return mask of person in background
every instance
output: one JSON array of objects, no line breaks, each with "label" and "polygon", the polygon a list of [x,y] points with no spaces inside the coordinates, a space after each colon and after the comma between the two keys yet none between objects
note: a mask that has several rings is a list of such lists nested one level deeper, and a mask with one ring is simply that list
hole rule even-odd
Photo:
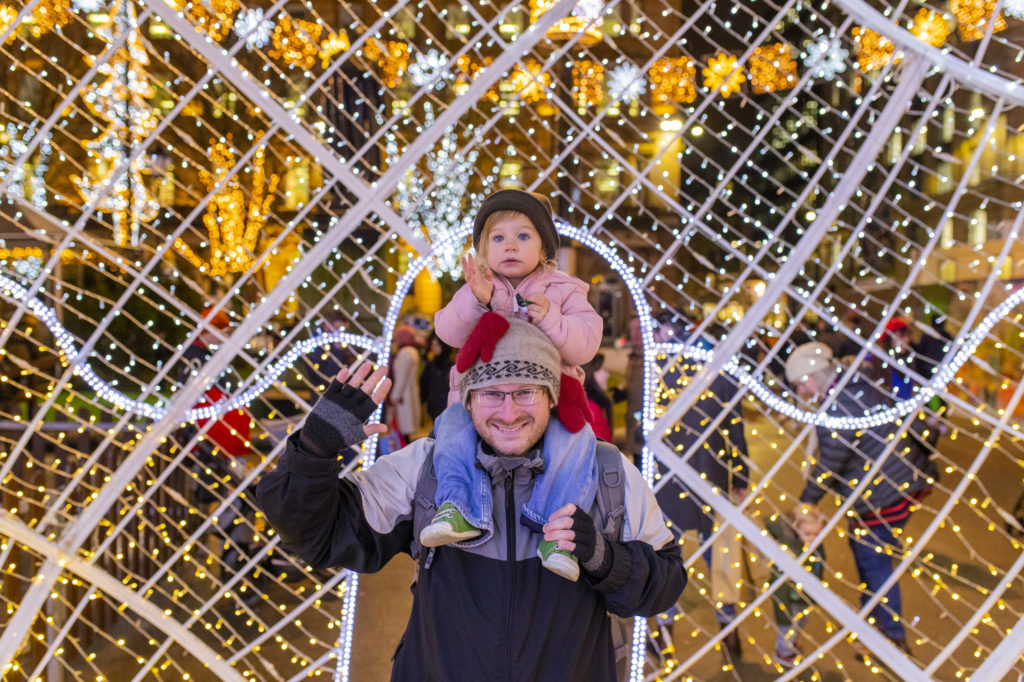
[{"label": "person in background", "polygon": [[419,344],[413,328],[407,325],[401,325],[396,328],[394,336],[396,349],[391,361],[391,371],[393,384],[388,403],[393,420],[404,442],[408,443],[413,434],[422,427],[422,408],[419,387],[419,367],[420,361]]},{"label": "person in background", "polygon": [[[777,631],[774,661],[784,668],[791,668],[798,664],[803,654],[799,639],[805,623],[812,607],[812,602],[795,582],[787,581],[780,585],[772,595]],[[773,517],[764,523],[769,535],[798,558],[815,538],[826,520],[822,514],[804,516],[792,510]],[[820,543],[804,562],[804,567],[819,579],[823,577],[825,556],[824,544]],[[773,583],[780,575],[773,565],[770,579]]]},{"label": "person in background", "polygon": [[609,396],[599,383],[595,375],[603,365],[604,357],[600,352],[591,362],[583,365],[584,375],[584,389],[593,419],[592,424],[595,436],[608,442],[612,442],[613,434],[611,425],[613,421],[612,402]]},{"label": "person in background", "polygon": [[[740,401],[728,407],[739,390],[736,382],[730,375],[720,372],[702,395],[681,417],[667,438],[680,457],[686,457],[686,463],[737,505],[745,498],[749,484],[748,453]],[[683,482],[663,465],[659,465],[658,478],[670,477],[655,490],[659,504],[678,531],[695,531],[702,542],[713,535],[716,520],[703,501],[692,493]],[[719,558],[724,555],[720,548],[713,545],[703,554],[711,575],[711,586],[716,595],[716,617],[721,629],[726,629],[736,617],[737,588]],[[659,405],[668,405],[699,370],[699,365],[682,356],[678,364],[665,368],[658,396]],[[669,310],[657,315],[655,341],[660,344],[696,343],[687,336],[694,327]],[[742,654],[738,628],[731,628],[723,639],[725,653],[735,662]],[[707,426],[727,408],[727,413],[713,430]],[[697,345],[710,349],[712,344],[706,337],[695,340]],[[672,358],[659,358],[663,364]],[[728,539],[718,535],[722,543]]]},{"label": "person in background", "polygon": [[419,384],[421,397],[425,403],[428,414],[432,421],[437,419],[447,406],[449,395],[449,377],[455,362],[455,352],[453,348],[444,342],[437,336],[436,332],[432,332],[427,343],[427,358],[420,376]]},{"label": "person in background", "polygon": [[[302,358],[302,366],[303,372],[311,386],[322,392],[343,367],[349,367],[355,360],[355,354],[350,348],[339,343],[334,343],[326,347],[322,346],[315,349]],[[345,330],[346,326],[345,316],[339,311],[329,310],[324,315],[320,325],[320,331],[326,333]]]},{"label": "person in background", "polygon": [[[894,443],[899,427],[893,421],[856,431],[838,430],[822,425],[817,426],[818,456],[809,473],[796,514],[805,518],[824,518],[817,505],[830,490],[842,498],[848,498],[867,471],[877,465],[878,469],[854,501],[850,512],[848,537],[861,583],[861,604],[866,603],[893,574],[893,558],[901,552],[900,539],[904,527],[921,499],[928,494],[937,475],[937,468],[912,432],[926,427],[924,420],[915,418],[906,434]],[[786,375],[801,399],[812,404],[829,397],[828,417],[862,417],[892,403],[890,396],[861,373],[852,371],[848,381],[841,374],[848,371],[834,360],[831,349],[820,343],[812,342],[798,347],[786,361]],[[900,586],[895,582],[869,615],[876,627],[899,648],[909,653],[904,622]],[[822,521],[817,532],[825,527]]]}]

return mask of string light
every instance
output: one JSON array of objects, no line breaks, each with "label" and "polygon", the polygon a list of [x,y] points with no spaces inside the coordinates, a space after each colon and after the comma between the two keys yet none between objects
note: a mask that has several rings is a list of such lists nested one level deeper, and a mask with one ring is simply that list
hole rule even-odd
[{"label": "string light", "polygon": [[[599,0],[578,0],[570,15],[555,22],[546,34],[550,39],[564,41],[579,36],[579,43],[586,46],[592,45],[600,41],[603,36],[599,20],[603,10],[603,3]],[[556,0],[530,0],[530,23],[534,24],[549,10],[556,4]]]},{"label": "string light", "polygon": [[577,109],[582,110],[600,103],[603,99],[604,67],[598,62],[591,60],[578,60],[573,62],[572,69],[572,98]]},{"label": "string light", "polygon": [[[852,33],[854,37],[857,54],[858,67],[865,73],[883,68],[894,60],[894,45],[892,41],[876,32],[860,26],[852,28]],[[897,56],[894,61],[899,61]]]}]

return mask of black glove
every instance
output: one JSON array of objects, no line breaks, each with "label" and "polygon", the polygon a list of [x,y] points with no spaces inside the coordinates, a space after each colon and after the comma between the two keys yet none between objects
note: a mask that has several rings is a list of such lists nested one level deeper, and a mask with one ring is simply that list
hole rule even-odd
[{"label": "black glove", "polygon": [[573,522],[571,528],[575,535],[575,548],[573,552],[587,573],[598,580],[604,579],[610,573],[613,555],[607,539],[598,532],[591,516],[578,507],[571,516]]},{"label": "black glove", "polygon": [[363,425],[375,410],[377,406],[369,394],[335,379],[314,406],[299,433],[299,440],[302,447],[312,455],[320,457],[335,457],[343,448],[355,445],[366,438]]}]

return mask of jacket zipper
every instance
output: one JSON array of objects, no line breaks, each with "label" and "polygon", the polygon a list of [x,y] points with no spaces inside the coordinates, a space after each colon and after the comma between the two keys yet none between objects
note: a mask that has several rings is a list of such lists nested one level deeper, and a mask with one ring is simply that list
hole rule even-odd
[{"label": "jacket zipper", "polygon": [[506,547],[509,581],[508,590],[506,620],[506,662],[504,668],[506,672],[506,679],[511,680],[510,642],[512,623],[513,602],[515,589],[515,561],[516,533],[514,507],[514,471],[508,471],[504,483],[506,527]]}]

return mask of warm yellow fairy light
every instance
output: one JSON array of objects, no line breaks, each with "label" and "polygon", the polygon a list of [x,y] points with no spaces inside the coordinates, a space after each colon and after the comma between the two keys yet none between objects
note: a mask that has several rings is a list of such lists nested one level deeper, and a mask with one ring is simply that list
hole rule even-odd
[{"label": "warm yellow fairy light", "polygon": [[[272,173],[268,181],[265,171],[265,147],[260,145],[254,156],[248,206],[246,207],[246,194],[236,176],[230,178],[209,202],[203,220],[209,235],[210,260],[204,260],[180,238],[175,240],[175,248],[196,267],[216,277],[245,271],[252,263],[258,237],[266,222],[271,202],[280,177]],[[236,162],[230,134],[225,141],[212,142],[210,157],[214,167],[213,171],[200,170],[200,179],[209,190],[222,182]]]},{"label": "warm yellow fairy light", "polygon": [[941,47],[948,37],[950,30],[946,20],[941,13],[925,8],[921,8],[916,15],[910,30],[912,34],[923,42],[935,47]]},{"label": "warm yellow fairy light", "polygon": [[32,32],[36,37],[67,24],[71,20],[70,7],[70,0],[40,0],[32,10],[33,27]]},{"label": "warm yellow fairy light", "polygon": [[[882,68],[894,60],[894,43],[887,38],[867,28],[857,26],[850,31],[854,37],[857,54],[858,68],[865,73]],[[899,57],[895,57],[895,62],[899,61]]]},{"label": "warm yellow fairy light", "polygon": [[749,63],[749,76],[754,94],[760,94],[777,91],[793,87],[798,79],[796,62],[793,58],[791,45],[783,43],[779,43],[755,48]]},{"label": "warm yellow fairy light", "polygon": [[283,14],[275,27],[271,37],[272,46],[268,52],[272,58],[280,60],[293,67],[303,69],[312,69],[319,55],[320,49],[318,41],[323,29],[321,25],[316,23],[299,19],[293,19],[289,14]]},{"label": "warm yellow fairy light", "polygon": [[[14,7],[7,5],[0,5],[0,33],[5,33],[13,26],[17,19],[18,12]],[[12,42],[17,35],[13,31],[7,36],[6,43]]]},{"label": "warm yellow fairy light", "polygon": [[598,104],[602,101],[602,88],[604,81],[604,66],[598,62],[591,60],[578,60],[573,63],[572,72],[572,96],[575,106],[579,109]]},{"label": "warm yellow fairy light", "polygon": [[367,58],[376,61],[381,70],[381,77],[385,87],[394,88],[398,86],[402,77],[408,68],[410,53],[409,45],[405,42],[395,41],[382,41],[375,39],[367,41],[364,52]]},{"label": "warm yellow fairy light", "polygon": [[993,22],[993,15],[998,0],[951,0],[950,9],[956,17],[958,22],[958,29],[961,39],[965,41],[972,41],[981,39],[989,28],[990,23],[992,23],[991,29],[993,33],[1004,30],[1007,25],[1002,13],[996,14]]},{"label": "warm yellow fairy light", "polygon": [[330,61],[333,56],[350,48],[350,42],[346,32],[342,30],[337,33],[329,32],[327,37],[320,44],[320,48],[319,55],[321,59],[321,66],[326,69],[329,65]]},{"label": "warm yellow fairy light", "polygon": [[236,0],[211,0],[204,2],[193,0],[187,11],[188,17],[199,29],[203,31],[212,39],[216,41],[223,40],[231,31],[234,20],[233,16],[241,8]]},{"label": "warm yellow fairy light", "polygon": [[728,98],[731,94],[738,92],[742,86],[744,79],[743,71],[737,67],[737,57],[732,55],[720,54],[709,59],[708,66],[701,70],[704,77],[704,87],[711,91],[717,90],[724,98]]},{"label": "warm yellow fairy light", "polygon": [[[593,0],[581,0],[574,9],[571,15],[555,22],[547,31],[545,35],[553,40],[568,40],[579,35],[579,43],[586,46],[596,43],[603,37],[600,19],[602,4]],[[540,17],[556,4],[556,0],[530,0],[530,24],[536,23]]]},{"label": "warm yellow fairy light", "polygon": [[517,66],[508,80],[512,92],[525,103],[534,103],[546,99],[546,88],[551,86],[551,79],[550,74],[542,72],[543,67],[537,60],[527,60],[525,67],[521,65]]}]

